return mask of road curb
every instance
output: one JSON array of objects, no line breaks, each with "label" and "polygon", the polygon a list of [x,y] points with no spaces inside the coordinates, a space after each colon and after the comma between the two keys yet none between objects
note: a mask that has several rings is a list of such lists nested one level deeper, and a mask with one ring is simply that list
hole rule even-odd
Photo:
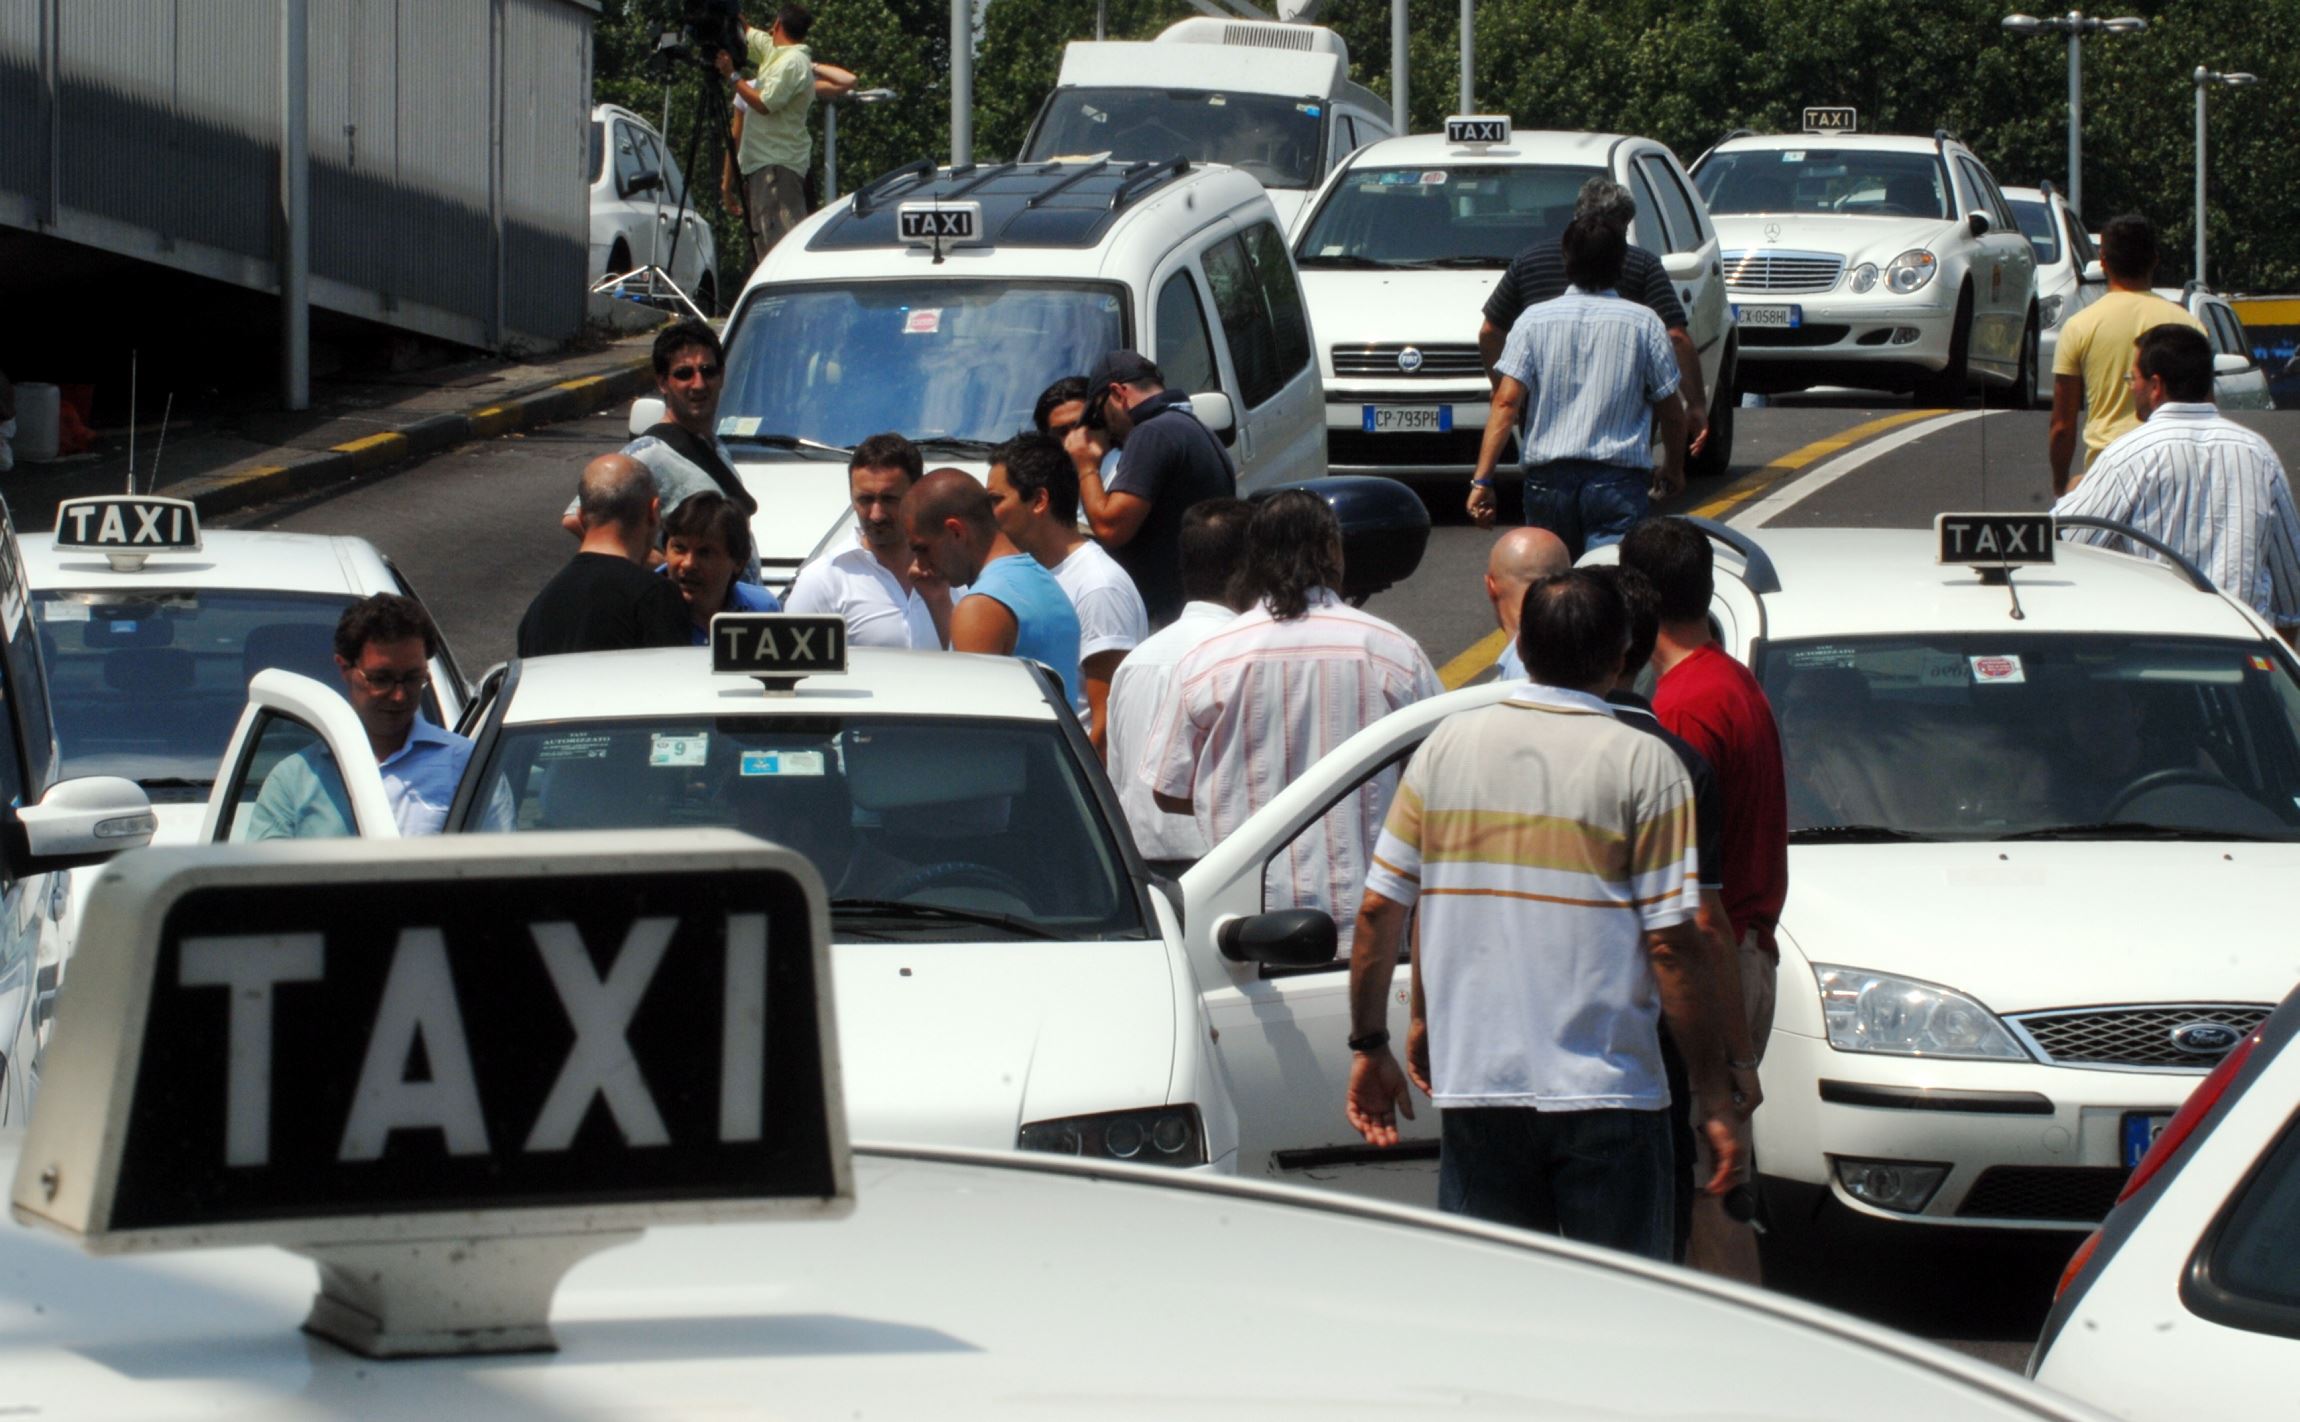
[{"label": "road curb", "polygon": [[257,465],[197,476],[165,489],[170,496],[191,500],[205,517],[280,498],[308,494],[360,476],[374,474],[475,441],[583,417],[652,388],[651,359],[641,356],[608,370],[566,379],[472,410],[428,417],[400,429],[362,437],[277,464]]}]

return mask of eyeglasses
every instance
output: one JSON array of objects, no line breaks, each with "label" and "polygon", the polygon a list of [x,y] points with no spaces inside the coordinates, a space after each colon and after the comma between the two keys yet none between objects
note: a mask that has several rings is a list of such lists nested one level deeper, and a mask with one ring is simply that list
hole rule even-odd
[{"label": "eyeglasses", "polygon": [[667,374],[670,379],[677,382],[685,382],[699,377],[707,381],[716,381],[721,377],[722,368],[719,364],[700,365],[691,364],[673,367]]},{"label": "eyeglasses", "polygon": [[395,692],[418,693],[430,686],[433,678],[427,673],[420,672],[397,676],[390,676],[372,672],[362,667],[355,666],[349,669],[356,675],[372,690],[386,695]]}]

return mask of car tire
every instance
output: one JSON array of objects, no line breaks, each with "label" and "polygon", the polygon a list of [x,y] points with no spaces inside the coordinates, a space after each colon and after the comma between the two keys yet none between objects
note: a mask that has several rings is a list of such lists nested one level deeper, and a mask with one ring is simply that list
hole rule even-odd
[{"label": "car tire", "polygon": [[2032,410],[2038,407],[2037,384],[2040,338],[2036,314],[2032,309],[2025,329],[2015,379],[2009,387],[1991,387],[1987,402],[1991,407],[2015,410]]},{"label": "car tire", "polygon": [[1710,392],[1708,443],[1703,452],[1687,461],[1686,472],[1689,479],[1720,477],[1729,472],[1737,407],[1740,396],[1736,386],[1736,352],[1729,350],[1721,369],[1720,389]]},{"label": "car tire", "polygon": [[617,237],[609,254],[604,274],[612,276],[627,273],[632,269],[630,250],[623,239]]},{"label": "car tire", "polygon": [[1947,361],[1941,371],[1921,376],[1915,388],[1915,401],[1919,406],[1953,409],[1962,408],[1967,397],[1969,353],[1973,302],[1970,288],[1966,287],[1960,293],[1953,321],[1952,337]]}]

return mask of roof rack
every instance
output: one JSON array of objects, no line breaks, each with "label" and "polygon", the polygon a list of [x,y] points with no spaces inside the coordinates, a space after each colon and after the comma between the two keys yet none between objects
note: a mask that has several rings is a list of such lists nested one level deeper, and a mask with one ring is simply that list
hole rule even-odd
[{"label": "roof rack", "polygon": [[1745,533],[1716,520],[1698,515],[1682,514],[1675,516],[1703,531],[1713,541],[1722,544],[1743,558],[1745,564],[1742,580],[1752,593],[1760,595],[1781,592],[1782,586],[1777,571],[1764,549]]},{"label": "roof rack", "polygon": [[2120,521],[2085,515],[2057,515],[2054,519],[2055,537],[2064,528],[2088,528],[2110,532],[2144,546],[2159,554],[2178,571],[2199,591],[2217,595],[2220,590],[2189,558],[2161,539]]},{"label": "roof rack", "polygon": [[872,179],[853,195],[853,210],[857,216],[867,216],[881,201],[892,195],[893,188],[906,178],[922,180],[932,177],[937,171],[937,166],[931,158],[920,158]]},{"label": "roof rack", "polygon": [[971,165],[965,170],[954,170],[950,176],[955,180],[965,172],[974,173],[971,178],[943,195],[942,201],[952,201],[960,199],[993,180],[1015,170],[1018,166],[1014,161],[978,167]]},{"label": "roof rack", "polygon": [[1177,156],[1172,158],[1145,163],[1137,167],[1118,185],[1111,198],[1110,211],[1115,212],[1136,197],[1186,173],[1191,165],[1187,157]]},{"label": "roof rack", "polygon": [[[1110,160],[1105,157],[1081,165],[1077,171],[1068,175],[1027,199],[1025,203],[1026,209],[1037,207],[1076,184],[1108,168]],[[1056,165],[1048,164],[1049,170]]]}]

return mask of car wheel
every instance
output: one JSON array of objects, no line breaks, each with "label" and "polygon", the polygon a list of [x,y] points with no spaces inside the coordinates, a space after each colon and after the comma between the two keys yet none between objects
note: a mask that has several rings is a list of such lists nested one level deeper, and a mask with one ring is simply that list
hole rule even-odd
[{"label": "car wheel", "polygon": [[1690,459],[1687,464],[1687,476],[1693,479],[1721,477],[1729,471],[1736,414],[1740,394],[1735,384],[1737,374],[1735,353],[1729,350],[1721,371],[1720,390],[1710,392],[1708,444],[1701,454]]},{"label": "car wheel", "polygon": [[632,268],[630,250],[623,239],[617,238],[613,245],[609,254],[605,271],[605,275],[616,275],[629,272]]},{"label": "car wheel", "polygon": [[1972,293],[1968,287],[1961,291],[1953,320],[1952,337],[1947,361],[1941,371],[1920,377],[1915,389],[1916,403],[1921,406],[1954,409],[1963,407],[1967,395],[1969,346],[1972,320]]},{"label": "car wheel", "polygon": [[715,275],[707,270],[701,277],[694,296],[695,303],[707,317],[717,315],[718,311]]},{"label": "car wheel", "polygon": [[1987,403],[1993,407],[2017,410],[2031,410],[2038,407],[2037,375],[2040,339],[2036,316],[2032,310],[2023,336],[2017,371],[2013,385],[2001,389],[1992,387]]}]

